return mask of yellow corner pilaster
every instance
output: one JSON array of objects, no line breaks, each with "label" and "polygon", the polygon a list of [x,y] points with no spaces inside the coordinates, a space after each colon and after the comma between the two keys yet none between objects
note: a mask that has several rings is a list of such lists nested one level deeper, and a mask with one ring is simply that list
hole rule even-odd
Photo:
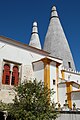
[{"label": "yellow corner pilaster", "polygon": [[50,62],[53,61],[47,58],[46,58],[42,59],[42,60],[44,64],[44,85],[48,87],[49,90],[50,88]]},{"label": "yellow corner pilaster", "polygon": [[69,107],[70,108],[72,108],[72,102],[71,97],[72,85],[70,83],[66,83],[67,95],[67,99]]},{"label": "yellow corner pilaster", "polygon": [[48,87],[49,90],[50,88],[50,63],[44,63],[44,85]]},{"label": "yellow corner pilaster", "polygon": [[65,80],[65,73],[62,69],[61,73],[62,75],[62,80]]},{"label": "yellow corner pilaster", "polygon": [[[46,58],[42,60],[44,63],[44,83],[45,87],[47,87],[50,91],[50,63],[52,61]],[[49,101],[50,103],[50,93],[48,97]]]}]

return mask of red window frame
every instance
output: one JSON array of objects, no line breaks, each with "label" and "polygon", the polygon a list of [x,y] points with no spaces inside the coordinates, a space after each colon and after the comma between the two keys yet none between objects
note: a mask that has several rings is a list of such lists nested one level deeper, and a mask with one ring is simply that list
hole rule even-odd
[{"label": "red window frame", "polygon": [[10,65],[9,64],[5,64],[4,67],[2,79],[2,84],[6,84],[9,85],[10,83]]},{"label": "red window frame", "polygon": [[13,69],[11,82],[11,85],[16,85],[17,86],[19,82],[19,72],[17,71],[19,71],[17,66],[14,66]]}]

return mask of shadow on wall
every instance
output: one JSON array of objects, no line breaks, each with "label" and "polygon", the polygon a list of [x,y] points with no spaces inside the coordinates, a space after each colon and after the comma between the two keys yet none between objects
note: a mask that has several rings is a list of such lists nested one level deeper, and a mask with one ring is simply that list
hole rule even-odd
[{"label": "shadow on wall", "polygon": [[36,71],[43,70],[44,69],[44,65],[42,61],[41,61],[34,63],[33,67],[34,65],[33,70]]}]

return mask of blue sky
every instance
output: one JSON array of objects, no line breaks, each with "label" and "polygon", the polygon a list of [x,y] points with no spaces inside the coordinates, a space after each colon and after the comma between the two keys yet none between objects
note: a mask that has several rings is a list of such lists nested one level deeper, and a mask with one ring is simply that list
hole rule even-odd
[{"label": "blue sky", "polygon": [[80,71],[80,0],[0,0],[0,35],[1,35],[17,40],[27,44],[29,43],[31,33],[32,25],[33,21],[37,21],[38,22],[39,32],[40,37],[42,46],[43,46],[44,40],[47,30],[49,22],[50,15],[51,9],[53,5],[56,5],[60,20],[64,30],[70,46],[73,56],[76,66],[78,71]]}]

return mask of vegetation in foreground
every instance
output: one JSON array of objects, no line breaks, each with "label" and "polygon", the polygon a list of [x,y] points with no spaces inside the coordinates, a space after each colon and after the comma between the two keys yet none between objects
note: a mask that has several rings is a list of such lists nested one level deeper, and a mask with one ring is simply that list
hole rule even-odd
[{"label": "vegetation in foreground", "polygon": [[1,102],[0,107],[1,110],[7,110],[8,114],[12,116],[12,118],[15,118],[15,120],[55,120],[57,117],[57,112],[55,110],[55,105],[53,101],[53,104],[50,100],[50,96],[54,94],[54,91],[52,90],[48,90],[41,81],[39,82],[38,83],[35,79],[33,82],[29,81],[25,82],[26,83],[21,84],[15,88],[15,92],[17,93],[15,96],[14,100],[13,100],[14,102],[7,105]]}]

